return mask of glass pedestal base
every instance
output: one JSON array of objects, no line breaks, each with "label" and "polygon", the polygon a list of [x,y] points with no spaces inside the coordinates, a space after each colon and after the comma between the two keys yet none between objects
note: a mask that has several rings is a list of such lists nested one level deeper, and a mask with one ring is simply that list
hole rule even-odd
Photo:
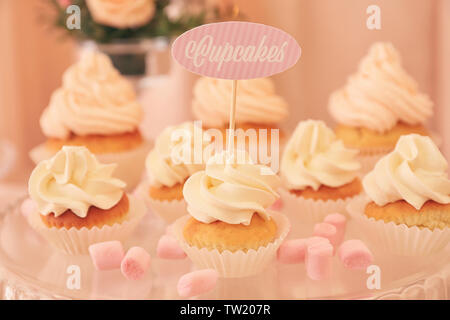
[{"label": "glass pedestal base", "polygon": [[[156,257],[155,249],[158,240],[165,230],[165,224],[150,212],[142,222],[131,239],[124,244],[126,248],[137,245],[144,247],[152,255],[152,268],[143,279],[136,281],[128,281],[121,275],[120,270],[102,271],[95,270],[89,256],[67,256],[51,246],[30,228],[17,205],[0,218],[0,298],[5,299],[180,299],[176,290],[177,281],[182,275],[195,269],[189,260],[162,260]],[[325,281],[312,281],[306,275],[304,265],[282,265],[275,261],[261,274],[254,277],[241,279],[219,279],[216,288],[211,292],[195,298],[202,299],[450,299],[450,268],[449,253],[443,253],[425,258],[399,257],[384,255],[382,248],[377,248],[376,244],[368,243],[375,257],[374,263],[380,267],[381,283],[380,289],[370,289],[366,286],[369,275],[364,271],[345,270],[338,259],[334,257],[333,277]],[[348,227],[347,238],[355,237],[356,229],[350,220]]]}]

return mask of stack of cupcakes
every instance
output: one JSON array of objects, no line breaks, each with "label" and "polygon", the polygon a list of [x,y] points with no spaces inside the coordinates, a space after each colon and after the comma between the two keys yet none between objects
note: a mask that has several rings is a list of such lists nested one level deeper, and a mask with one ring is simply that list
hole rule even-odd
[{"label": "stack of cupcakes", "polygon": [[[338,124],[334,131],[321,121],[309,120],[299,123],[282,152],[280,178],[268,167],[253,162],[245,150],[223,151],[212,137],[194,123],[188,122],[166,128],[158,137],[145,162],[148,179],[138,187],[138,193],[152,210],[168,223],[173,223],[171,230],[184,251],[199,268],[215,268],[222,277],[245,277],[259,273],[274,259],[277,250],[290,231],[293,237],[309,236],[312,224],[320,222],[330,213],[350,214],[369,238],[380,243],[394,253],[404,255],[428,255],[444,249],[450,241],[450,182],[447,175],[447,163],[423,125],[432,114],[432,103],[427,96],[419,92],[416,82],[403,70],[399,55],[390,43],[375,43],[362,61],[357,74],[350,77],[345,87],[330,96],[329,109]],[[31,152],[32,157],[38,163],[29,180],[29,195],[36,204],[36,210],[28,218],[31,226],[51,243],[69,254],[85,254],[90,244],[110,240],[125,240],[133,231],[146,213],[142,201],[125,193],[125,187],[133,188],[141,178],[148,147],[138,130],[142,112],[132,87],[113,67],[109,58],[102,54],[90,52],[64,74],[62,87],[55,91],[41,118],[41,127],[48,141]],[[256,143],[262,143],[259,129],[278,129],[281,121],[288,115],[286,102],[276,94],[271,79],[240,80],[237,93],[236,129],[258,129]],[[226,143],[232,81],[200,78],[194,88],[193,113],[207,128],[217,128]],[[279,197],[280,191],[285,215],[268,210]],[[116,165],[103,163],[118,162],[120,180],[112,176]],[[361,182],[359,176],[371,170]]]},{"label": "stack of cupcakes", "polygon": [[346,146],[360,150],[360,159],[363,166],[362,170],[364,174],[372,169],[377,160],[388,152],[392,151],[399,137],[406,134],[415,133],[422,135],[429,135],[430,133],[424,126],[426,120],[432,116],[433,104],[428,96],[419,92],[417,83],[403,69],[400,56],[391,43],[374,43],[370,49],[368,54],[361,62],[357,73],[349,77],[345,87],[336,91],[330,96],[329,105],[329,111],[338,124],[335,130],[337,137],[345,142]]},{"label": "stack of cupcakes", "polygon": [[113,66],[109,58],[105,54],[89,51],[84,53],[80,61],[71,67],[64,73],[62,87],[56,90],[52,95],[49,106],[44,110],[40,120],[41,128],[47,139],[45,143],[32,150],[30,155],[35,163],[50,158],[64,146],[84,146],[99,157],[103,163],[118,163],[117,175],[127,183],[128,189],[134,188],[139,182],[144,166],[145,157],[149,149],[149,144],[143,139],[138,128],[143,114],[141,106],[138,102],[133,87]]}]

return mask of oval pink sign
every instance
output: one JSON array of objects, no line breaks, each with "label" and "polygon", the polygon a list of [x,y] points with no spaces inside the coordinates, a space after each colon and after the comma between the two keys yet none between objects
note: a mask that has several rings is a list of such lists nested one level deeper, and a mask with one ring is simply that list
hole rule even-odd
[{"label": "oval pink sign", "polygon": [[203,25],[190,30],[178,37],[173,44],[172,51],[173,58],[188,70],[194,73],[209,77],[235,80],[265,77],[287,70],[297,62],[301,54],[301,48],[293,37],[281,30],[270,26],[255,23],[231,21]]}]

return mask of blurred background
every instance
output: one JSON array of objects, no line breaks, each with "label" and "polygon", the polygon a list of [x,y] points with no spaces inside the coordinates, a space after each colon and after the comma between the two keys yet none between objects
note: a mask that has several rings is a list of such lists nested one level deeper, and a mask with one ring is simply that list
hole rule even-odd
[{"label": "blurred background", "polygon": [[[359,62],[374,41],[390,41],[401,52],[405,69],[418,81],[421,91],[430,95],[435,104],[435,114],[429,124],[431,129],[441,134],[444,139],[443,149],[448,158],[450,150],[450,83],[450,0],[254,0],[156,1],[154,17],[134,35],[120,30],[120,26],[100,27],[96,24],[90,25],[89,34],[69,33],[61,27],[66,7],[73,3],[84,3],[84,1],[0,0],[0,165],[0,179],[12,186],[23,186],[33,166],[28,156],[29,150],[45,140],[38,123],[41,113],[48,104],[51,93],[60,85],[63,71],[76,60],[83,48],[94,46],[114,56],[124,50],[131,50],[135,59],[131,65],[121,56],[114,63],[122,64],[121,71],[134,81],[146,113],[144,131],[151,139],[164,127],[191,118],[192,87],[196,78],[170,60],[170,39],[187,29],[205,22],[238,19],[262,23],[280,28],[294,36],[302,48],[302,56],[295,67],[274,77],[278,93],[289,101],[291,116],[283,126],[288,130],[293,128],[298,121],[308,118],[320,118],[332,125],[327,109],[329,94],[345,83],[347,76],[356,71]],[[381,8],[381,30],[369,30],[365,24],[369,15],[365,12],[370,4]],[[13,165],[4,172],[1,171],[9,160]]]}]

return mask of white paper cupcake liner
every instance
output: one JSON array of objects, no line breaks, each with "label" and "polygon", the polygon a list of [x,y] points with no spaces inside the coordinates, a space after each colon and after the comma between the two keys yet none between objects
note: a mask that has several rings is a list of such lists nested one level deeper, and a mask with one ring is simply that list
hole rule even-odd
[{"label": "white paper cupcake liner", "polygon": [[128,195],[130,202],[129,213],[127,219],[121,223],[117,223],[112,226],[106,225],[100,228],[96,227],[90,229],[84,228],[80,229],[72,228],[55,228],[57,227],[48,228],[42,221],[38,213],[31,214],[27,219],[31,227],[45,238],[49,242],[56,247],[68,254],[74,255],[83,254],[87,254],[89,246],[94,243],[115,240],[124,241],[131,235],[141,220],[145,216],[146,210],[145,205],[141,199]]},{"label": "white paper cupcake liner", "polygon": [[163,220],[168,224],[175,222],[179,218],[187,214],[187,210],[186,209],[187,205],[184,199],[182,200],[163,201],[152,199],[149,195],[149,183],[145,181],[140,183],[136,190],[136,194],[145,201],[145,203],[152,212]]},{"label": "white paper cupcake liner", "polygon": [[[139,147],[129,151],[107,154],[95,154],[98,160],[103,163],[117,163],[117,167],[114,173],[114,176],[127,183],[127,190],[129,191],[135,188],[141,180],[145,165],[145,160],[148,153],[152,146],[151,141],[145,141]],[[32,160],[36,164],[43,160],[49,159],[55,155],[56,151],[49,150],[44,144],[41,144],[31,150],[29,155]]]},{"label": "white paper cupcake liner", "polygon": [[228,278],[240,278],[255,275],[261,272],[275,259],[277,250],[288,234],[290,227],[289,220],[282,214],[275,212],[270,213],[277,225],[277,236],[276,240],[264,247],[262,247],[257,250],[250,250],[246,252],[240,250],[236,252],[224,251],[220,253],[218,250],[209,250],[205,248],[200,249],[190,245],[184,240],[183,231],[186,224],[190,216],[186,215],[178,219],[172,226],[173,234],[180,244],[182,248],[197,267],[202,269],[207,268],[215,269],[221,277]]},{"label": "white paper cupcake liner", "polygon": [[378,244],[393,254],[407,256],[423,256],[432,254],[445,249],[450,242],[450,228],[431,230],[427,228],[409,227],[404,224],[398,225],[393,222],[386,223],[382,220],[376,220],[373,218],[368,218],[364,213],[365,207],[370,200],[367,195],[353,200],[348,204],[347,209],[349,213],[358,225],[362,233],[368,240]]},{"label": "white paper cupcake liner", "polygon": [[287,190],[283,189],[279,191],[283,203],[283,207],[281,211],[283,213],[287,216],[291,223],[291,228],[290,237],[300,237],[309,236],[313,233],[312,225],[322,222],[327,215],[333,213],[339,213],[344,215],[349,218],[346,207],[349,202],[356,198],[361,197],[361,195],[358,195],[344,199],[334,200],[320,200],[306,199],[302,197],[294,195]]}]

